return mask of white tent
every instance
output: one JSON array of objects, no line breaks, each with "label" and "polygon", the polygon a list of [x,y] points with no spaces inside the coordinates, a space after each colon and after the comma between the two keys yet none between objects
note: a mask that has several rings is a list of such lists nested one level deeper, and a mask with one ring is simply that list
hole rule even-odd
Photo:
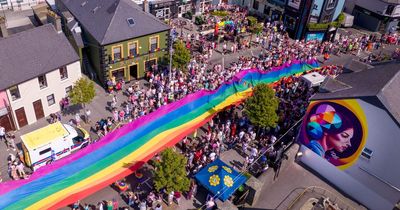
[{"label": "white tent", "polygon": [[325,80],[325,76],[322,75],[317,72],[313,72],[302,76],[302,79],[307,82],[308,86],[310,87],[314,87],[318,86]]}]

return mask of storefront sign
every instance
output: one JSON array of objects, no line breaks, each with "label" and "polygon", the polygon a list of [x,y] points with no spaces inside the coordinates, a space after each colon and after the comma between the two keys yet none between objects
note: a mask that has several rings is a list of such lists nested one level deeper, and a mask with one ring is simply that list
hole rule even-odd
[{"label": "storefront sign", "polygon": [[323,41],[324,35],[324,33],[307,33],[306,37],[306,41],[316,40],[321,41]]},{"label": "storefront sign", "polygon": [[288,6],[289,6],[298,10],[300,8],[301,0],[288,0]]}]

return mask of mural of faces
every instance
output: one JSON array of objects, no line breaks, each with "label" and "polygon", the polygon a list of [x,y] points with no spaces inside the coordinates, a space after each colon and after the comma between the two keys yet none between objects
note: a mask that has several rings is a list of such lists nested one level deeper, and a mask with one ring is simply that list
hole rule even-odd
[{"label": "mural of faces", "polygon": [[336,166],[341,166],[348,163],[358,157],[363,140],[363,129],[362,124],[356,115],[348,108],[341,104],[330,101],[325,101],[323,102],[317,102],[310,104],[306,115],[303,122],[299,136],[299,141],[310,149]]}]

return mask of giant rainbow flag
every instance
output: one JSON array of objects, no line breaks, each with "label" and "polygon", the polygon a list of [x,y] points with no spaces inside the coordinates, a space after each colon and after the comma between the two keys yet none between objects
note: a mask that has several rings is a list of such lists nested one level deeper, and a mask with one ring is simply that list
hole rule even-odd
[{"label": "giant rainbow flag", "polygon": [[184,137],[207,122],[218,112],[231,105],[239,103],[251,95],[253,87],[260,83],[272,83],[284,77],[304,72],[318,67],[318,63],[314,60],[306,63],[302,63],[298,61],[293,61],[266,73],[256,70],[245,70],[240,72],[231,80],[212,92],[204,90],[191,94],[180,100],[162,107],[156,111],[124,126],[107,135],[100,141],[87,147],[76,153],[39,169],[27,180],[10,181],[0,184],[0,209],[54,209],[64,207],[97,191],[130,174],[163,149],[174,145]]}]

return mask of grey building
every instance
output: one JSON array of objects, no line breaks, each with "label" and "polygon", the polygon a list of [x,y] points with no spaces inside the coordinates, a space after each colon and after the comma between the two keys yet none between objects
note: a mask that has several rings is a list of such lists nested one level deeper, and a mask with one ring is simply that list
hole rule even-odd
[{"label": "grey building", "polygon": [[346,0],[345,7],[345,12],[354,15],[354,24],[372,31],[389,32],[395,30],[399,23],[400,13],[400,0]]},{"label": "grey building", "polygon": [[[302,144],[298,159],[301,163],[310,168],[353,199],[370,209],[393,209],[400,201],[400,165],[398,161],[400,157],[398,150],[400,146],[400,95],[398,91],[400,87],[400,72],[397,64],[387,64],[365,69],[356,69],[342,74],[335,79],[329,78],[324,81],[319,92],[313,97],[304,120],[298,139]],[[321,108],[320,104],[325,105],[324,109],[337,114],[341,120],[339,128],[347,123],[348,129],[344,131],[349,133],[347,145],[339,148],[334,147],[323,151],[321,146],[322,155],[316,152],[315,143],[326,140],[328,146],[330,136],[338,134],[329,133],[323,129],[323,136],[320,140],[310,123],[315,119],[314,110]],[[336,143],[341,140],[342,138],[335,138]]]}]

